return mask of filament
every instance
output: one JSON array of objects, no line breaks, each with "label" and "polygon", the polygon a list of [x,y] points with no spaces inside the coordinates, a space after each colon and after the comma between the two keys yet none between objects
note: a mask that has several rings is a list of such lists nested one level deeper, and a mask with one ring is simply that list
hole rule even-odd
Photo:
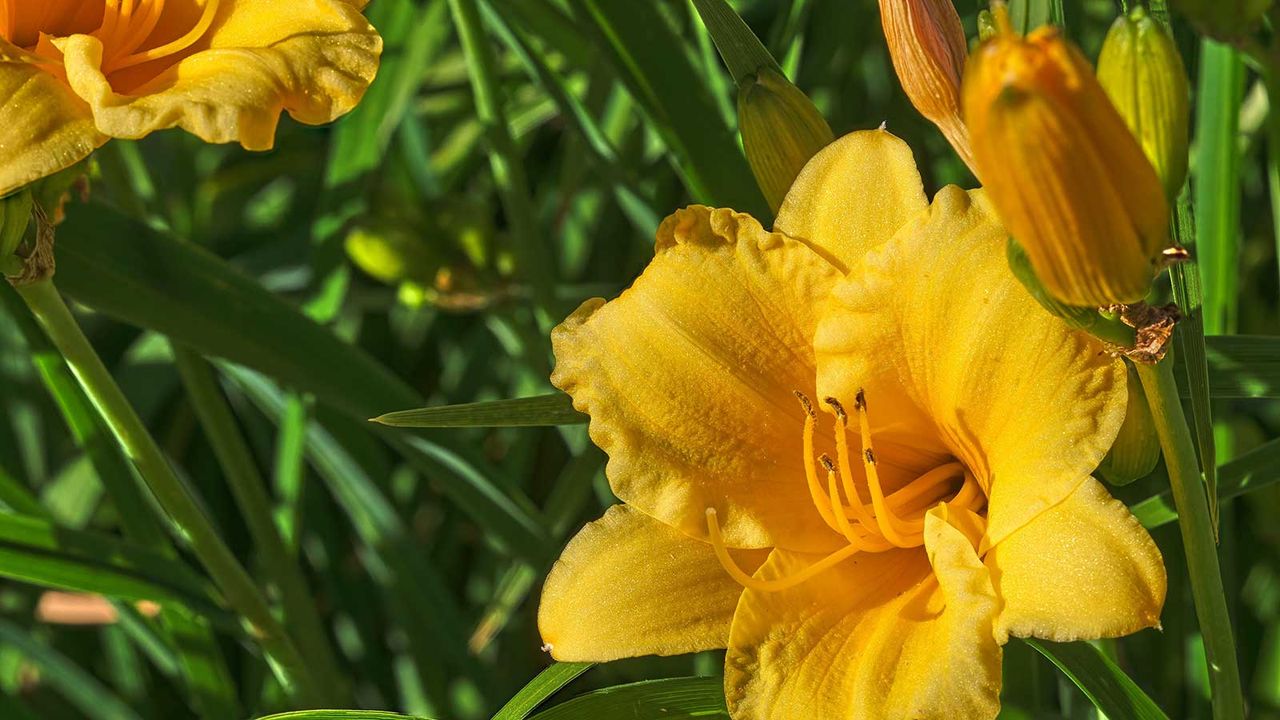
[{"label": "filament", "polygon": [[871,438],[871,434],[864,392],[859,390],[854,408],[858,411],[865,472],[875,514],[875,519],[883,537],[898,547],[915,547],[922,543],[923,521],[903,521],[894,514],[888,506],[879,480],[877,463]]},{"label": "filament", "polygon": [[[140,52],[131,52],[147,38],[140,30],[124,35],[128,54],[111,62],[108,70],[114,71],[134,66],[182,52],[204,37],[216,17],[220,0],[206,0],[201,16],[193,28],[180,38],[159,47]],[[108,38],[113,38],[118,29],[117,25],[119,21],[127,22],[134,9],[134,0],[107,0],[107,10],[99,37],[106,43]],[[146,28],[148,36],[158,22],[165,0],[137,0],[148,4],[144,18],[138,28]]]},{"label": "filament", "polygon": [[717,559],[729,575],[740,584],[747,588],[764,592],[779,592],[796,586],[824,572],[851,557],[858,552],[858,547],[851,544],[832,553],[802,570],[788,577],[775,580],[761,580],[745,573],[731,557],[722,537],[715,508],[707,508],[706,513],[710,541]]}]

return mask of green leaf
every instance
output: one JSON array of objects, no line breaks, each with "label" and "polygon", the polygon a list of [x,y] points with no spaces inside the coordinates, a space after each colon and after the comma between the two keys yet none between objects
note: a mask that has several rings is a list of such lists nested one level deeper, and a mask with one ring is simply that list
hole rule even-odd
[{"label": "green leaf", "polygon": [[539,705],[556,692],[590,668],[593,663],[556,663],[541,672],[498,711],[491,720],[523,720]]},{"label": "green leaf", "polygon": [[694,677],[648,681],[612,687],[583,695],[534,715],[533,720],[595,720],[626,717],[630,720],[680,720],[690,718],[729,718],[723,693],[723,681],[718,678]]},{"label": "green leaf", "polygon": [[20,627],[4,619],[0,619],[0,647],[11,647],[39,668],[41,681],[55,688],[89,720],[140,720],[140,716],[119,698],[113,694],[94,677],[49,645],[34,638]]},{"label": "green leaf", "polygon": [[[160,332],[211,357],[225,358],[258,370],[362,420],[394,408],[421,405],[423,400],[415,391],[358,348],[349,345],[217,257],[192,244],[168,236],[102,205],[92,205],[90,213],[79,207],[59,229],[57,284],[79,301],[125,321]],[[548,538],[526,501],[512,501],[518,492],[510,488],[499,489],[470,463],[449,450],[417,437],[414,446],[437,458],[435,482],[494,537],[513,553],[529,553],[539,559],[548,552]]]},{"label": "green leaf", "polygon": [[781,75],[785,75],[781,67],[750,28],[725,0],[692,0],[733,78],[738,85],[765,67],[771,69]]},{"label": "green leaf", "polygon": [[281,712],[277,715],[266,715],[258,718],[261,720],[430,720],[429,717],[423,717],[415,715],[400,715],[395,712],[382,712],[374,710],[302,710],[294,712]]},{"label": "green leaf", "polygon": [[724,122],[714,101],[687,55],[677,50],[683,44],[653,2],[617,2],[613,0],[572,0],[571,5],[581,20],[597,33],[606,58],[623,80],[672,154],[688,190],[696,201],[718,207],[731,207],[765,221],[771,216],[732,131]]},{"label": "green leaf", "polygon": [[57,589],[101,594],[107,597],[135,601],[177,602],[211,617],[227,621],[227,616],[213,600],[207,584],[182,563],[106,535],[60,528],[45,520],[0,512],[0,576]]},{"label": "green leaf", "polygon": [[[1280,439],[1270,441],[1218,467],[1218,496],[1220,500],[1228,500],[1252,491],[1275,484],[1280,478]],[[1175,521],[1178,517],[1171,491],[1166,491],[1131,505],[1130,510],[1145,527],[1153,528]]]},{"label": "green leaf", "polygon": [[[1206,350],[1209,367],[1209,392],[1213,399],[1267,398],[1280,397],[1280,337],[1239,335],[1224,335],[1206,337]],[[1180,395],[1187,398],[1191,392],[1188,387],[1180,386]]]},{"label": "green leaf", "polygon": [[393,412],[371,419],[374,422],[393,427],[433,428],[478,426],[483,427],[526,427],[582,424],[587,422],[588,417],[572,408],[572,399],[565,393],[554,393],[534,397],[443,406]]},{"label": "green leaf", "polygon": [[1101,713],[1111,720],[1168,720],[1164,713],[1128,676],[1099,650],[1086,642],[1058,643],[1027,638],[1028,643],[1051,661],[1088,696]]}]

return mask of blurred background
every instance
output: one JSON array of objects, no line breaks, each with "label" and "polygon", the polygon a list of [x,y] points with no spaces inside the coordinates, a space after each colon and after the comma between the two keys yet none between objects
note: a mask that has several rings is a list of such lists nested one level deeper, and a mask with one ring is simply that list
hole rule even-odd
[{"label": "blurred background", "polygon": [[[366,420],[391,411],[549,394],[550,328],[586,298],[619,294],[648,263],[658,221],[690,202],[734,207],[771,220],[742,156],[736,128],[735,87],[688,0],[481,0],[473,23],[459,23],[447,0],[374,0],[366,11],[387,40],[381,73],[360,108],[330,128],[306,128],[285,120],[271,153],[207,146],[181,132],[163,132],[139,143],[113,142],[95,156],[90,193],[70,205],[59,235],[57,278],[99,352],[239,557],[257,574],[263,561],[226,479],[229,472],[262,478],[273,518],[302,566],[350,706],[439,718],[487,718],[549,663],[534,625],[541,579],[567,538],[614,501],[583,423],[561,407],[564,425],[521,427],[518,413],[431,415],[435,428],[389,429]],[[0,283],[0,575],[0,690],[0,718],[111,718],[252,717],[287,708],[284,695],[236,622],[211,606],[198,565],[189,556],[133,552],[165,530],[155,518],[122,510],[120,498],[138,495],[132,472],[22,304]],[[743,0],[731,3],[840,134],[883,124],[913,146],[930,194],[945,184],[975,182],[936,129],[917,114],[897,86],[872,0]],[[1272,486],[1222,505],[1222,554],[1246,687],[1257,717],[1280,717],[1280,496]],[[1232,332],[1275,334],[1278,288],[1265,155],[1267,97],[1258,79],[1242,71],[1224,109],[1238,114],[1238,279]],[[1152,531],[1169,561],[1170,589],[1163,627],[1103,647],[1172,718],[1208,717],[1206,677],[1175,524]],[[1006,648],[1004,718],[1098,718],[1087,698],[1035,650],[1016,640]],[[1260,484],[1280,477],[1280,454],[1245,455],[1280,430],[1274,401],[1219,400],[1219,459]],[[680,687],[717,703],[722,657],[714,654],[621,661],[593,668],[552,701],[625,682],[702,676]],[[200,639],[159,632],[144,607],[53,589],[125,587],[187,606],[205,630]],[[1068,32],[1092,60],[1120,7],[1110,0],[1060,0]],[[1166,480],[1156,474],[1116,492],[1132,503],[1160,492]],[[1194,86],[1202,47],[1186,28],[1175,27]],[[1023,26],[1038,25],[1050,2],[1012,2]],[[230,426],[201,416],[210,393],[229,402]],[[957,0],[971,38],[983,1]]]}]

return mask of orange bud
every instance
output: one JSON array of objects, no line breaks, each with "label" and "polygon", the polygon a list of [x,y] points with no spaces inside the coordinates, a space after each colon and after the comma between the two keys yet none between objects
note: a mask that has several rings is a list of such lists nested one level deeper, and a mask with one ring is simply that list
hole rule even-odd
[{"label": "orange bud", "polygon": [[880,0],[882,26],[896,73],[907,96],[922,115],[936,124],[961,157],[970,167],[974,167],[968,134],[961,116],[960,103],[961,79],[967,55],[966,41],[961,21],[951,0]]},{"label": "orange bud", "polygon": [[963,92],[964,115],[970,134],[976,164],[989,196],[1009,231],[1025,250],[1042,285],[1063,304],[1088,307],[1135,302],[1147,295],[1157,268],[1157,261],[1168,240],[1168,208],[1161,182],[1136,139],[1099,84],[1088,61],[1052,27],[1041,28],[1022,39],[997,12],[1002,31],[979,46],[966,69]]}]

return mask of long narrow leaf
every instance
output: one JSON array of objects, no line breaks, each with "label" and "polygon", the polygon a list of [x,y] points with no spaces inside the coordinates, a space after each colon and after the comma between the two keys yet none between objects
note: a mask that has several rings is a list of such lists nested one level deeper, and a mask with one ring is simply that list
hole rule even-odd
[{"label": "long narrow leaf", "polygon": [[1057,643],[1042,640],[1028,639],[1028,643],[1050,660],[1085,693],[1098,709],[1110,720],[1168,720],[1164,712],[1119,668],[1095,647],[1085,642]]},{"label": "long narrow leaf", "polygon": [[718,678],[680,678],[642,682],[608,688],[583,695],[534,715],[534,720],[594,720],[623,717],[633,720],[685,720],[693,718],[714,718],[724,720],[729,718],[725,703],[722,680]]}]

